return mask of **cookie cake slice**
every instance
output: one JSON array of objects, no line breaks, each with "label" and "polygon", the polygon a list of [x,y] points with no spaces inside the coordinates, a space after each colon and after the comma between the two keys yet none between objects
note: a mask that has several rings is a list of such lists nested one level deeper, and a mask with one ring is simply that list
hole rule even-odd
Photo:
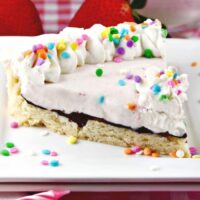
[{"label": "cookie cake slice", "polygon": [[70,136],[72,135],[82,139],[126,147],[137,145],[143,148],[148,147],[164,155],[179,149],[183,150],[186,158],[190,156],[187,144],[187,132],[183,105],[187,98],[186,92],[188,87],[187,75],[181,74],[172,66],[167,67],[165,60],[165,32],[161,27],[161,23],[157,20],[148,20],[141,24],[127,23],[120,24],[114,27],[106,27],[97,24],[89,29],[75,28],[66,28],[47,42],[33,45],[29,49],[7,62],[8,96],[9,113],[14,117],[19,124],[26,126],[44,126],[53,131]]}]

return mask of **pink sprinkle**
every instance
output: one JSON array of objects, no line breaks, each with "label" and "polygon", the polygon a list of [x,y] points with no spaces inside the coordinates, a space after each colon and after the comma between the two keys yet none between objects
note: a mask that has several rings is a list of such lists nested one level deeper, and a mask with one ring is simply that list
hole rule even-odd
[{"label": "pink sprinkle", "polygon": [[191,155],[197,155],[198,153],[198,151],[196,147],[191,147],[189,148]]},{"label": "pink sprinkle", "polygon": [[174,87],[175,87],[175,85],[174,81],[169,81],[168,84],[169,86]]},{"label": "pink sprinkle", "polygon": [[81,45],[83,43],[83,39],[78,38],[76,41],[78,45]]},{"label": "pink sprinkle", "polygon": [[88,35],[84,34],[82,36],[83,41],[84,40],[88,40]]},{"label": "pink sprinkle", "polygon": [[180,90],[179,90],[177,91],[177,95],[179,95],[183,92]]},{"label": "pink sprinkle", "polygon": [[112,60],[117,63],[118,63],[122,62],[122,58],[120,57],[116,57]]},{"label": "pink sprinkle", "polygon": [[19,150],[15,147],[14,147],[10,149],[10,153],[14,154],[19,152]]},{"label": "pink sprinkle", "polygon": [[49,164],[47,160],[42,160],[41,163],[42,165],[47,166]]},{"label": "pink sprinkle", "polygon": [[54,151],[52,151],[50,155],[53,156],[58,156],[58,153]]},{"label": "pink sprinkle", "polygon": [[136,153],[142,150],[141,149],[139,146],[135,146],[131,148],[134,153]]},{"label": "pink sprinkle", "polygon": [[16,122],[11,122],[10,127],[14,129],[19,127],[19,124]]}]

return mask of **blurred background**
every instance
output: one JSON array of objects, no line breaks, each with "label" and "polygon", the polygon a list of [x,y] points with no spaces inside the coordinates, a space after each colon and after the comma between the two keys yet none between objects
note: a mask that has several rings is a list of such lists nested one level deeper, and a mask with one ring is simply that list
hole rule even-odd
[{"label": "blurred background", "polygon": [[[128,2],[131,7],[133,16],[135,18],[137,18],[136,14],[137,15],[141,15],[145,17],[156,18],[160,19],[167,27],[172,37],[200,37],[200,0],[145,0],[137,0],[135,1],[133,0]],[[41,21],[43,26],[44,32],[57,32],[70,24],[70,20],[72,20],[75,15],[85,1],[83,0],[32,0],[36,7],[40,16]],[[92,1],[97,3],[97,10],[99,6],[104,5],[104,1],[110,1],[108,0],[92,0]],[[115,4],[123,2],[120,0],[115,0]],[[87,2],[92,2],[90,0]]]},{"label": "blurred background", "polygon": [[148,17],[153,19],[157,18],[162,21],[163,25],[167,27],[171,37],[192,38],[196,38],[200,37],[200,0],[5,0],[0,0],[0,35],[37,35],[45,33],[57,33],[65,27],[68,26],[74,26],[87,28],[95,23],[99,23],[110,26],[126,21],[142,22]]}]

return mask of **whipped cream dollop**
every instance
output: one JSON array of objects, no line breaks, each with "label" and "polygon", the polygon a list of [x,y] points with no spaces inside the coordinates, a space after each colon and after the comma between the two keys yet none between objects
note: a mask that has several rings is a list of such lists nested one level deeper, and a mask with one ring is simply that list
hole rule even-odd
[{"label": "whipped cream dollop", "polygon": [[32,80],[37,84],[43,84],[46,82],[57,82],[61,73],[62,74],[73,73],[77,68],[86,64],[97,64],[115,60],[132,60],[139,57],[146,57],[150,58],[157,57],[165,58],[164,38],[162,32],[161,24],[159,20],[153,21],[149,19],[141,24],[129,23],[124,23],[111,27],[106,27],[100,24],[96,24],[88,29],[69,27],[66,28],[58,34],[53,37],[48,43],[35,45],[31,48],[14,58],[12,62],[12,65],[17,75],[20,75],[20,71],[24,68],[22,79],[29,79],[30,74],[32,74]]}]

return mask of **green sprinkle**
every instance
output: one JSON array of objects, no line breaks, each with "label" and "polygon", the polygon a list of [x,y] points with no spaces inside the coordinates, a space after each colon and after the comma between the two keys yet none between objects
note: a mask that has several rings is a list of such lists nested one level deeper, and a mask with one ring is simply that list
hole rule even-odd
[{"label": "green sprinkle", "polygon": [[1,149],[1,154],[4,156],[10,156],[10,154],[8,150],[4,149],[2,151]]},{"label": "green sprinkle", "polygon": [[144,56],[147,58],[153,58],[154,57],[153,53],[151,49],[145,49],[144,52]]},{"label": "green sprinkle", "polygon": [[168,33],[167,29],[162,28],[161,30],[162,34],[163,37],[166,38],[168,34]]},{"label": "green sprinkle", "polygon": [[11,148],[15,146],[14,143],[10,142],[8,142],[5,144],[7,148]]},{"label": "green sprinkle", "polygon": [[112,34],[109,34],[108,37],[109,41],[112,42],[113,40]]},{"label": "green sprinkle", "polygon": [[161,95],[160,98],[161,101],[169,99],[168,98],[168,96],[166,95]]},{"label": "green sprinkle", "polygon": [[101,68],[97,68],[99,69],[96,69],[96,76],[101,77],[103,74],[103,70]]},{"label": "green sprinkle", "polygon": [[115,27],[111,27],[110,30],[110,34],[118,34],[119,32]]},{"label": "green sprinkle", "polygon": [[139,39],[139,37],[137,36],[132,36],[131,39],[135,42],[137,42]]}]

